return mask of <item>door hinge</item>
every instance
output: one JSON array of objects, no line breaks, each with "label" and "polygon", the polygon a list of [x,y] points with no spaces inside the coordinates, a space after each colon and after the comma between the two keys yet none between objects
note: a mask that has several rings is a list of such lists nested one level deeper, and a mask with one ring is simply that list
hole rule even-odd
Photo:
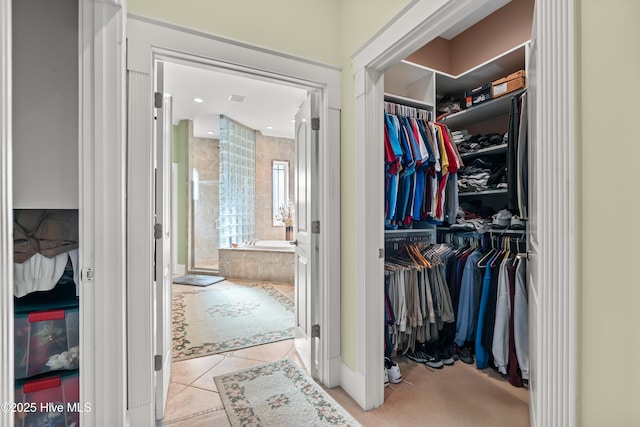
[{"label": "door hinge", "polygon": [[320,118],[312,118],[311,121],[311,126],[312,130],[316,131],[320,129]]},{"label": "door hinge", "polygon": [[311,337],[314,338],[320,338],[320,325],[318,324],[314,324],[311,328]]},{"label": "door hinge", "polygon": [[155,224],[154,225],[154,239],[156,239],[157,240],[162,238],[162,224],[157,223]]},{"label": "door hinge", "polygon": [[81,270],[81,280],[87,282],[94,282],[94,269],[90,267],[83,267]]},{"label": "door hinge", "polygon": [[384,248],[380,248],[379,251],[379,258],[382,259],[385,257],[385,252]]},{"label": "door hinge", "polygon": [[311,226],[311,232],[314,234],[319,234],[320,232],[320,221],[318,220],[314,221],[312,221]]},{"label": "door hinge", "polygon": [[162,368],[162,362],[163,358],[162,355],[155,355],[154,358],[154,370],[156,371],[160,371]]},{"label": "door hinge", "polygon": [[154,107],[157,108],[162,108],[163,104],[163,94],[158,92],[155,92],[154,95]]}]

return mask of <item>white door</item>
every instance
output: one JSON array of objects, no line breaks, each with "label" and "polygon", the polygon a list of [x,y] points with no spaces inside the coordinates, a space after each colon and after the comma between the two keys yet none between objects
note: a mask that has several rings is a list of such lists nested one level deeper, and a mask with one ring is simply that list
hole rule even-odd
[{"label": "white door", "polygon": [[300,108],[295,118],[296,157],[295,192],[295,207],[296,211],[295,232],[295,319],[296,323],[295,346],[308,371],[313,377],[317,377],[317,353],[319,340],[312,331],[313,325],[317,323],[316,313],[319,313],[313,303],[318,301],[317,292],[319,286],[318,263],[317,255],[318,251],[317,245],[319,233],[313,227],[319,227],[318,219],[318,155],[319,125],[317,99],[317,94],[309,94],[306,101]]},{"label": "white door", "polygon": [[541,403],[539,389],[539,364],[538,351],[541,342],[539,333],[543,329],[538,326],[541,319],[540,312],[540,294],[538,273],[539,230],[538,200],[537,193],[538,186],[537,133],[536,126],[538,121],[536,116],[537,108],[537,55],[538,49],[534,29],[529,51],[527,77],[528,75],[528,118],[529,134],[528,153],[529,163],[528,172],[529,176],[528,180],[529,184],[528,221],[529,230],[528,253],[529,261],[528,265],[529,309],[529,344],[530,354],[529,360],[530,426],[535,427],[540,419]]},{"label": "white door", "polygon": [[168,390],[171,371],[172,329],[172,275],[171,238],[170,234],[171,226],[171,178],[172,164],[171,160],[172,112],[172,97],[163,95],[163,62],[156,62],[156,105],[155,114],[156,118],[155,137],[155,226],[154,230],[155,244],[155,262],[154,315],[155,358],[154,362],[156,394],[156,419],[163,419]]}]

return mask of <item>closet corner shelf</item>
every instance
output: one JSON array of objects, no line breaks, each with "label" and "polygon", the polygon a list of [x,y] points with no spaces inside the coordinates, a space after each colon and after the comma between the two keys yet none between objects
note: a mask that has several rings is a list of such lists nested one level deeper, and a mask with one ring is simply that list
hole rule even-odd
[{"label": "closet corner shelf", "polygon": [[434,106],[423,101],[398,95],[384,92],[384,101],[397,103],[405,105],[411,107],[433,111],[434,110]]},{"label": "closet corner shelf", "polygon": [[458,193],[459,197],[471,196],[475,196],[494,195],[507,194],[508,190],[506,189],[493,189],[495,190],[490,190],[474,192],[460,192]]},{"label": "closet corner shelf", "polygon": [[458,128],[467,124],[475,123],[484,120],[503,114],[507,114],[509,111],[510,102],[512,97],[524,92],[525,89],[521,89],[478,105],[446,116],[439,121],[444,124],[445,124],[451,128]]},{"label": "closet corner shelf", "polygon": [[506,144],[502,144],[474,151],[462,153],[460,155],[461,158],[471,158],[480,156],[484,155],[495,154],[501,154],[507,151],[508,144],[504,143]]}]

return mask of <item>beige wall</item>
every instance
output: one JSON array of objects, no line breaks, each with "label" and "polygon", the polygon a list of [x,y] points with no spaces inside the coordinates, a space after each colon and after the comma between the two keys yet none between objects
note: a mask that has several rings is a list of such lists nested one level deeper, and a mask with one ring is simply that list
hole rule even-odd
[{"label": "beige wall", "polygon": [[581,115],[577,125],[579,136],[578,177],[581,189],[577,202],[576,220],[579,232],[579,338],[578,342],[580,389],[579,404],[580,426],[639,426],[640,372],[636,365],[635,355],[640,354],[640,270],[638,266],[640,255],[640,227],[635,223],[640,217],[638,165],[640,161],[640,141],[635,124],[640,116],[640,104],[636,99],[640,89],[640,3],[636,0],[614,0],[608,1],[580,0],[577,20],[578,52],[578,80],[576,86]]},{"label": "beige wall", "polygon": [[272,164],[273,160],[289,161],[289,178],[290,200],[294,199],[295,145],[293,139],[264,136],[261,132],[256,132],[256,237],[261,240],[285,240],[285,226],[273,226],[272,195],[273,183]]},{"label": "beige wall", "polygon": [[188,152],[187,185],[191,185],[192,171],[195,167],[199,174],[199,200],[193,200],[193,194],[189,199],[189,205],[186,212],[192,212],[192,217],[194,230],[191,244],[193,268],[214,268],[218,258],[218,233],[216,222],[219,216],[219,141],[215,139],[201,138],[193,136],[193,124],[192,120],[187,120],[188,144]]}]

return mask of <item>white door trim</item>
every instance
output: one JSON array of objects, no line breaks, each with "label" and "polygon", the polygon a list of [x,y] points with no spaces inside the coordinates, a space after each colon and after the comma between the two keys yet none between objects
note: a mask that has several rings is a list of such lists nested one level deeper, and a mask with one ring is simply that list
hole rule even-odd
[{"label": "white door trim", "polygon": [[[356,227],[357,255],[357,336],[359,340],[358,365],[355,372],[350,372],[350,377],[361,382],[351,385],[347,391],[366,411],[383,404],[383,372],[379,368],[383,355],[383,292],[382,260],[377,255],[378,248],[383,248],[384,238],[382,215],[383,173],[382,153],[383,129],[382,123],[383,97],[381,73],[468,15],[487,5],[487,0],[416,0],[409,5],[353,56],[356,106],[356,146],[361,154],[357,158],[356,194],[358,194],[357,209],[381,213],[372,215],[372,220],[358,221]],[[560,237],[547,232],[544,236],[555,244],[542,246],[545,254],[540,261],[541,277],[553,277],[553,283],[566,284],[567,296],[563,305],[543,314],[542,323],[550,325],[553,317],[567,309],[559,334],[574,346],[576,341],[575,324],[575,258],[568,255],[575,245],[573,227],[568,224],[566,242],[558,242]],[[552,378],[547,386],[541,386],[547,394],[545,402],[564,402],[554,406],[554,416],[569,414],[560,419],[574,419],[576,390],[575,351],[562,352],[557,341],[549,338],[544,349],[534,349],[548,355],[568,369],[565,375]],[[572,131],[550,135],[549,142],[563,140],[570,155],[556,158],[563,176],[559,177],[549,173],[545,180],[558,179],[565,183],[554,196],[558,200],[575,200],[574,158],[575,136]],[[539,64],[540,69],[550,67],[548,79],[541,78],[539,87],[541,93],[560,83],[573,80],[573,66],[550,62],[545,65]],[[546,17],[559,13],[565,28],[573,29],[573,13],[561,13],[564,2],[547,1]],[[545,49],[553,48],[556,57],[573,58],[573,37],[567,37],[564,45],[547,45]],[[557,109],[548,111],[573,111],[573,91],[569,92],[554,104]],[[538,37],[553,44],[553,26],[538,27]],[[545,127],[562,128],[561,116],[545,115]],[[551,195],[539,192],[538,198],[540,205],[554,206]],[[364,149],[376,141],[380,141],[378,149]],[[554,271],[550,268],[553,259],[561,259],[566,262],[554,264]],[[552,369],[542,359],[541,371]],[[570,211],[566,211],[568,223]]]},{"label": "white door trim", "polygon": [[[321,349],[322,365],[318,380],[330,387],[339,384],[340,338],[340,246],[339,229],[340,210],[339,171],[340,133],[339,111],[340,105],[340,68],[295,57],[189,29],[130,15],[127,22],[128,48],[127,68],[130,76],[146,77],[146,82],[138,81],[134,87],[130,85],[129,102],[139,110],[152,101],[151,77],[154,57],[178,59],[234,70],[242,70],[255,76],[317,89],[323,91],[321,116],[325,118],[322,124],[325,130],[320,156],[322,209],[320,213],[321,229],[320,264],[320,293],[328,299],[320,301],[325,306],[321,321]],[[127,304],[138,309],[129,313],[128,336],[152,336],[150,317],[151,288],[145,265],[151,257],[151,249],[144,246],[138,254],[144,258],[129,264],[128,284],[149,284],[149,286],[130,286]],[[148,415],[153,404],[152,381],[152,347],[145,341],[135,344],[141,346],[134,358],[146,361],[140,369],[129,369],[129,393],[134,396],[141,415],[130,413],[132,426],[152,426],[153,418]],[[130,230],[144,223],[150,208],[147,198],[150,173],[149,165],[145,162],[146,167],[129,168],[129,214],[137,214],[138,221],[129,224]],[[150,114],[141,112],[129,121],[130,147],[149,152],[152,143],[150,129],[152,118]],[[145,276],[142,280],[133,280],[136,275]]]},{"label": "white door trim", "polygon": [[[14,402],[14,333],[13,286],[9,286],[13,281],[13,217],[12,178],[12,77],[12,16],[11,1],[1,1],[0,6],[0,283],[4,284],[0,290],[0,335],[4,337],[0,354],[0,376],[3,380],[0,385],[0,402]],[[0,425],[13,426],[14,414],[9,411],[0,411]]]},{"label": "white door trim", "polygon": [[126,175],[125,162],[125,125],[124,114],[125,86],[124,8],[119,1],[80,0],[79,28],[80,38],[79,144],[80,238],[80,266],[93,268],[94,276],[92,282],[82,276],[80,290],[80,336],[82,359],[80,379],[81,403],[89,403],[93,410],[81,414],[80,422],[83,426],[126,425],[126,341],[125,220]]}]

